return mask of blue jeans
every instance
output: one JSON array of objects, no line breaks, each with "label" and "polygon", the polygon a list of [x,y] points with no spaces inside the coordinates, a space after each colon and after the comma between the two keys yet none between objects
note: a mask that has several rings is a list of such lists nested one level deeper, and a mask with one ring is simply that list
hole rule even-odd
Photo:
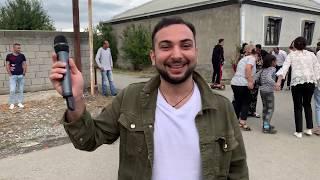
[{"label": "blue jeans", "polygon": [[[9,100],[9,104],[21,103],[23,102],[23,98],[24,84],[25,80],[23,75],[11,75],[9,78],[9,83],[10,93]],[[16,95],[16,91],[17,89],[17,93]]]},{"label": "blue jeans", "polygon": [[315,109],[316,118],[317,126],[320,127],[320,89],[319,91],[318,87],[316,87],[314,93]]},{"label": "blue jeans", "polygon": [[117,94],[115,86],[113,82],[112,71],[110,70],[103,70],[102,72],[101,70],[102,82],[102,94],[106,96],[107,96],[107,78],[109,82],[111,95],[114,96]]}]

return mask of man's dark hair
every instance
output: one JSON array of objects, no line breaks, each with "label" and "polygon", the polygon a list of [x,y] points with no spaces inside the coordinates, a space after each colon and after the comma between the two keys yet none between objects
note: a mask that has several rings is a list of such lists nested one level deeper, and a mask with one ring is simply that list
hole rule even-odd
[{"label": "man's dark hair", "polygon": [[267,68],[272,66],[272,62],[275,61],[276,61],[276,57],[274,55],[268,54],[264,57],[263,61],[263,65],[262,68]]},{"label": "man's dark hair", "polygon": [[262,49],[262,48],[261,44],[256,44],[256,48],[258,49]]},{"label": "man's dark hair", "polygon": [[152,34],[152,46],[153,50],[155,46],[155,41],[154,41],[156,33],[162,29],[171,25],[174,25],[179,24],[186,25],[192,32],[195,39],[196,33],[196,31],[194,25],[189,22],[186,21],[179,17],[170,17],[168,18],[164,18],[159,21],[154,28]]},{"label": "man's dark hair", "polygon": [[21,46],[21,44],[19,43],[14,43],[13,46]]},{"label": "man's dark hair", "polygon": [[297,37],[294,41],[294,46],[297,50],[301,50],[305,49],[306,45],[306,39],[304,37],[300,36],[301,37]]},{"label": "man's dark hair", "polygon": [[249,44],[245,42],[245,43],[242,44],[242,49],[244,49],[246,45],[247,45]]},{"label": "man's dark hair", "polygon": [[218,42],[219,44],[225,40],[222,38],[218,40]]},{"label": "man's dark hair", "polygon": [[317,53],[320,49],[320,42],[317,43],[316,51]]}]

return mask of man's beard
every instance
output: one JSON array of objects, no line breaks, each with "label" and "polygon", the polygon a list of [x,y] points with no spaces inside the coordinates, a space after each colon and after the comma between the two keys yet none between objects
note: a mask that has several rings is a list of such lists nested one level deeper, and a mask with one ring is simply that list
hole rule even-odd
[{"label": "man's beard", "polygon": [[188,68],[183,77],[179,78],[174,78],[170,77],[170,76],[165,70],[161,69],[156,66],[156,68],[160,75],[163,79],[171,84],[175,84],[175,85],[185,82],[192,74],[196,66],[197,65],[192,65],[192,66]]}]

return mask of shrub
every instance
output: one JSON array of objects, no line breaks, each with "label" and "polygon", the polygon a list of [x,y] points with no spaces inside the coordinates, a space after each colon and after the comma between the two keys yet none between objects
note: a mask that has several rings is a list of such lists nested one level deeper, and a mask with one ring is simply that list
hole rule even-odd
[{"label": "shrub", "polygon": [[151,38],[151,34],[150,30],[141,25],[140,25],[136,27],[135,25],[131,25],[126,28],[123,32],[123,42],[122,51],[123,49],[125,59],[129,60],[133,66],[134,70],[142,70],[142,67],[150,65],[151,63],[149,56],[150,51],[152,48]]}]

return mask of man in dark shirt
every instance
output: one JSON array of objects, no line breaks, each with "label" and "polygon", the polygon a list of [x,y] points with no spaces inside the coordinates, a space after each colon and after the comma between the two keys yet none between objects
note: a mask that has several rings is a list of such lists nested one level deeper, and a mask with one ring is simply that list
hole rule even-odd
[{"label": "man in dark shirt", "polygon": [[[10,104],[9,109],[14,109],[15,105],[13,104],[17,103],[19,108],[24,108],[23,101],[24,79],[27,67],[26,60],[25,56],[21,53],[21,45],[17,43],[16,42],[13,46],[13,52],[7,55],[6,60],[6,69],[9,75],[9,86],[10,90],[9,103]],[[16,94],[16,89],[18,92],[18,94]]]},{"label": "man in dark shirt", "polygon": [[263,60],[267,54],[269,54],[267,51],[263,50],[261,44],[256,44],[256,48],[257,54],[261,56],[262,58]]},{"label": "man in dark shirt", "polygon": [[224,61],[224,51],[223,49],[224,39],[219,39],[218,44],[214,47],[213,51],[212,56],[213,72],[212,81],[213,86],[221,86],[220,83],[222,73],[219,71],[221,71],[221,67]]}]

